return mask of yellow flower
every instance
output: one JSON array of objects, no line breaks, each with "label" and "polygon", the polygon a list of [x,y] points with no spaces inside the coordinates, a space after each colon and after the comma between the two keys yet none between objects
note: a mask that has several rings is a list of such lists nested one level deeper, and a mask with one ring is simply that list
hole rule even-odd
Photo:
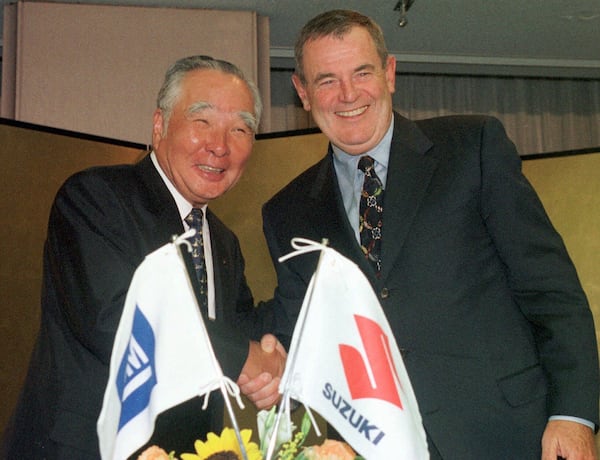
[{"label": "yellow flower", "polygon": [[[208,433],[206,442],[197,440],[194,445],[196,453],[185,453],[181,454],[181,460],[205,460],[223,458],[234,458],[238,460],[242,460],[242,455],[235,432],[232,428],[224,428],[220,437],[213,433]],[[250,429],[242,429],[241,435],[245,449],[247,454],[248,460],[262,460],[262,456],[257,444],[250,441],[252,433]]]}]

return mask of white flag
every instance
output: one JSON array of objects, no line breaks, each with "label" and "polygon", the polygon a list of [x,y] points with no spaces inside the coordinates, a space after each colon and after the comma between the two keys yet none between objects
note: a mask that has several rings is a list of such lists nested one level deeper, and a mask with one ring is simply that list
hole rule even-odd
[{"label": "white flag", "polygon": [[304,240],[310,245],[299,252],[317,249],[322,250],[319,265],[310,283],[294,333],[280,391],[316,410],[330,423],[359,454],[367,459],[386,460],[408,459],[416,460],[429,458],[426,437],[416,399],[388,321],[369,282],[357,266],[331,248]]},{"label": "white flag", "polygon": [[225,378],[215,356],[187,276],[186,268],[175,244],[167,244],[146,257],[135,273],[130,286],[112,352],[109,378],[97,427],[102,459],[125,459],[146,443],[153,433],[155,420],[158,414],[193,397],[207,393],[220,387]]}]

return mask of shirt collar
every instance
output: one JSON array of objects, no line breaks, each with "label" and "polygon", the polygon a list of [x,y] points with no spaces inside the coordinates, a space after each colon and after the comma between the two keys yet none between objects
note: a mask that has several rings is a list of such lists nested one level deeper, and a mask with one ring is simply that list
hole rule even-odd
[{"label": "shirt collar", "polygon": [[392,117],[390,124],[386,133],[379,143],[370,150],[359,155],[352,155],[345,152],[341,149],[333,144],[331,144],[334,155],[334,162],[337,163],[336,166],[347,171],[349,177],[352,177],[357,168],[360,157],[367,155],[371,156],[375,161],[383,166],[387,170],[393,132],[394,122],[394,117]]},{"label": "shirt collar", "polygon": [[[162,179],[173,197],[175,201],[182,221],[184,220],[191,211],[193,207],[182,195],[166,175],[162,169],[157,159],[154,151],[152,151],[150,155],[153,163]],[[205,216],[207,206],[206,204],[201,207]]]}]

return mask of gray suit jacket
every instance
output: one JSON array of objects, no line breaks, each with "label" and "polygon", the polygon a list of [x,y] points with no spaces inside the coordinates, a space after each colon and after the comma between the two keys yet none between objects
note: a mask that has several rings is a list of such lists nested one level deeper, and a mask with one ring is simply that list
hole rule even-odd
[{"label": "gray suit jacket", "polygon": [[316,265],[316,255],[309,254],[280,263],[276,259],[291,251],[290,240],[295,236],[319,241],[327,237],[330,246],[359,265],[377,293],[403,356],[421,410],[433,458],[539,458],[541,434],[550,414],[578,416],[598,423],[598,361],[592,314],[561,238],[554,230],[534,190],[521,173],[519,156],[500,123],[491,117],[448,117],[412,122],[396,114],[384,200],[381,278],[377,278],[362,254],[344,210],[330,151],[324,159],[308,169],[266,203],[263,209],[264,231],[277,272],[277,334],[288,342],[305,290]]}]

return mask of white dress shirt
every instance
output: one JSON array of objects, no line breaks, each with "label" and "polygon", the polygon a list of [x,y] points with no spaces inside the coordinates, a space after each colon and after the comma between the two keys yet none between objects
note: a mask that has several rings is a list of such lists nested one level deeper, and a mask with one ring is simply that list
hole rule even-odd
[{"label": "white dress shirt", "polygon": [[[216,319],[216,311],[214,283],[214,277],[210,234],[210,230],[206,216],[207,204],[201,208],[203,211],[203,222],[202,229],[204,248],[204,252],[207,276],[208,317],[213,320]],[[189,231],[189,226],[185,221],[186,216],[190,213],[193,207],[181,194],[172,183],[161,168],[154,152],[152,152],[151,157],[152,161],[175,201],[183,224],[185,229]]]}]

